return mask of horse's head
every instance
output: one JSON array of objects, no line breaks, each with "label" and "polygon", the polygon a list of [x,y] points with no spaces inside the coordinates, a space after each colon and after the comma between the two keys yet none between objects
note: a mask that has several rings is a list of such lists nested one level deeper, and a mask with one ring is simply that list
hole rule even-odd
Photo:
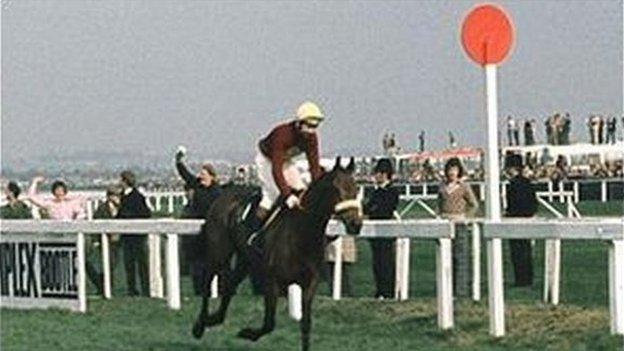
[{"label": "horse's head", "polygon": [[363,223],[361,199],[358,198],[358,190],[353,175],[355,168],[354,158],[351,158],[350,162],[345,169],[340,164],[340,157],[338,157],[334,167],[330,173],[331,184],[335,190],[336,197],[333,211],[335,216],[343,222],[348,234],[355,235],[359,234]]}]

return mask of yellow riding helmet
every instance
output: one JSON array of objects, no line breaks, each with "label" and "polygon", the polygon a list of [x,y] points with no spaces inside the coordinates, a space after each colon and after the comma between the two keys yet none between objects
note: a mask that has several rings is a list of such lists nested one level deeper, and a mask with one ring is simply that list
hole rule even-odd
[{"label": "yellow riding helmet", "polygon": [[297,110],[296,117],[297,121],[304,121],[311,124],[318,125],[322,121],[323,121],[325,117],[322,112],[320,108],[314,102],[306,101],[299,106]]}]

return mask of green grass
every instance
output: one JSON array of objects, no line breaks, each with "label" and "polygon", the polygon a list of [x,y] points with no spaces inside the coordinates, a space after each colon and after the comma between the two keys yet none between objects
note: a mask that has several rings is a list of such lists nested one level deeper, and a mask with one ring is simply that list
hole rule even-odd
[{"label": "green grass", "polygon": [[[492,339],[488,333],[487,285],[485,252],[482,258],[482,301],[477,303],[464,299],[455,300],[455,328],[447,333],[437,329],[435,290],[435,241],[411,241],[410,300],[404,302],[378,301],[371,298],[374,291],[368,241],[358,239],[358,261],[349,267],[353,289],[351,297],[338,301],[330,300],[328,286],[323,283],[313,309],[312,347],[316,350],[489,350],[624,350],[624,339],[610,335],[608,306],[607,257],[607,244],[590,241],[562,242],[562,257],[561,304],[557,308],[541,303],[543,272],[543,242],[536,242],[534,248],[534,284],[532,288],[515,288],[511,286],[512,276],[507,244],[504,240],[504,261],[507,336],[501,339]],[[263,312],[262,299],[251,296],[248,282],[243,284],[233,302],[228,319],[224,325],[207,331],[202,340],[194,340],[190,334],[190,329],[199,307],[199,298],[192,296],[189,279],[185,276],[182,281],[183,302],[181,311],[170,311],[163,300],[124,297],[123,270],[118,263],[113,299],[108,301],[91,295],[87,314],[82,315],[59,310],[37,311],[0,310],[0,350],[269,350],[296,350],[299,346],[299,326],[288,318],[284,299],[279,304],[276,331],[254,344],[234,337],[240,328],[259,325]],[[592,211],[602,214],[617,215],[621,204],[591,204],[579,205],[582,214]]]}]

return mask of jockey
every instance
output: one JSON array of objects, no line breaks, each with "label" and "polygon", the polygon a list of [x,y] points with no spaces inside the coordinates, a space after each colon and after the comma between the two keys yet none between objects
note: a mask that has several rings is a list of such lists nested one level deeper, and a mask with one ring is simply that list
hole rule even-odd
[{"label": "jockey", "polygon": [[259,141],[257,155],[255,160],[262,189],[262,197],[255,216],[247,223],[251,233],[258,232],[269,215],[272,209],[284,206],[292,209],[300,206],[300,199],[296,194],[305,189],[306,185],[304,180],[305,174],[297,169],[294,162],[294,158],[305,153],[309,166],[309,171],[313,181],[321,177],[322,173],[319,161],[319,143],[317,133],[317,128],[324,119],[323,113],[315,103],[307,101],[299,106],[294,120],[277,125],[268,135]]}]

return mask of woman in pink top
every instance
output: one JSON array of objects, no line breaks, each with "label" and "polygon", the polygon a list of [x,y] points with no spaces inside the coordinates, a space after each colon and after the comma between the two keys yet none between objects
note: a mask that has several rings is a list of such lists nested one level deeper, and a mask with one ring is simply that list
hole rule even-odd
[{"label": "woman in pink top", "polygon": [[63,181],[57,180],[52,185],[52,189],[53,199],[48,199],[44,198],[40,195],[38,195],[37,190],[38,185],[43,182],[44,178],[42,177],[36,177],[33,180],[28,192],[28,198],[30,202],[39,207],[44,209],[48,212],[50,219],[63,220],[86,219],[85,206],[85,200],[80,197],[70,197],[66,194],[68,193],[67,186]]}]

